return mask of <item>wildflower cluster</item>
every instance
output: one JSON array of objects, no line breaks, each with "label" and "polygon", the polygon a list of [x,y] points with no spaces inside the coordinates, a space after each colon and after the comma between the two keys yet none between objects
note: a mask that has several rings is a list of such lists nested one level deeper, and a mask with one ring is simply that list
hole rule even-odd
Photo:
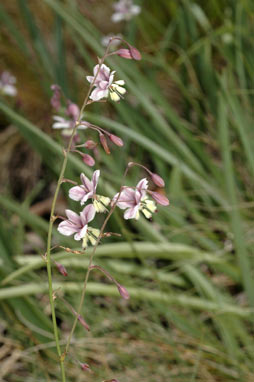
[{"label": "wildflower cluster", "polygon": [[[95,245],[100,233],[99,229],[87,226],[94,218],[96,213],[106,213],[110,204],[113,209],[116,206],[125,210],[124,215],[125,220],[134,219],[138,220],[140,216],[140,211],[149,220],[157,210],[156,202],[166,207],[169,203],[168,199],[160,193],[148,190],[148,181],[145,177],[139,181],[135,188],[124,186],[121,189],[110,201],[109,197],[100,195],[96,192],[101,170],[97,170],[93,173],[91,181],[86,177],[84,173],[80,174],[81,184],[70,188],[69,193],[69,197],[73,200],[80,202],[81,207],[87,202],[91,200],[93,204],[89,204],[80,212],[80,216],[71,210],[66,210],[67,219],[60,223],[58,227],[58,231],[65,236],[70,236],[74,234],[74,239],[78,241],[83,240],[82,248],[86,248],[89,242],[93,245]],[[161,179],[157,174],[153,174],[154,180],[161,185],[157,178]],[[149,193],[154,200],[147,198]]]},{"label": "wildflower cluster", "polygon": [[[110,37],[104,57],[99,59],[93,70],[93,75],[85,76],[90,86],[82,108],[66,98],[57,84],[51,86],[53,93],[50,103],[57,113],[53,118],[53,129],[60,129],[63,137],[68,141],[67,147],[64,151],[64,160],[54,199],[56,200],[62,182],[66,181],[74,184],[68,191],[69,198],[79,203],[80,207],[79,213],[69,209],[65,210],[66,217],[58,225],[58,232],[65,236],[73,236],[75,241],[81,241],[82,251],[73,251],[69,248],[64,248],[67,252],[82,253],[90,243],[93,247],[90,257],[79,306],[77,312],[66,300],[65,302],[75,317],[72,329],[68,337],[64,353],[60,354],[60,344],[57,348],[59,357],[64,360],[70,346],[72,335],[78,321],[87,330],[91,330],[89,326],[80,314],[83,304],[90,272],[96,270],[102,272],[111,282],[115,284],[121,297],[125,300],[129,299],[129,293],[120,283],[103,268],[93,263],[96,249],[102,239],[112,236],[121,236],[117,233],[104,231],[110,217],[117,207],[124,210],[124,219],[139,219],[141,213],[148,219],[152,218],[153,213],[157,212],[157,203],[165,207],[170,203],[163,192],[150,189],[147,177],[141,179],[135,187],[121,185],[119,192],[110,198],[97,192],[101,170],[97,169],[93,173],[91,179],[86,176],[84,172],[81,173],[79,184],[64,178],[64,172],[67,164],[68,154],[72,152],[80,155],[86,165],[93,166],[97,157],[99,144],[107,154],[110,154],[110,142],[121,148],[125,144],[121,138],[104,129],[85,120],[84,110],[87,105],[109,99],[114,102],[119,102],[126,93],[125,81],[121,79],[115,79],[116,73],[103,63],[107,57],[114,55],[131,60],[141,60],[141,55],[138,50],[120,37]],[[58,342],[57,325],[54,310],[54,299],[51,275],[51,242],[53,226],[55,219],[54,210],[55,206],[53,202],[50,219],[46,258],[49,282],[50,299],[55,338]],[[114,17],[115,21],[122,19],[128,20],[132,15],[140,13],[139,7],[134,5],[131,0],[121,0],[114,5],[115,12]],[[164,181],[159,175],[152,172],[144,166],[130,161],[126,169],[124,178],[132,166],[138,166],[145,170],[156,187],[164,188]],[[94,220],[97,214],[106,214],[102,227],[94,227]],[[57,269],[63,276],[68,277],[68,273],[64,266],[57,262],[54,262]],[[97,143],[87,135],[89,130],[98,136]],[[90,371],[89,364],[78,362],[82,370]],[[95,158],[86,152],[81,149],[91,150]],[[64,365],[62,361],[61,366],[64,375]],[[108,49],[114,45],[116,50]],[[118,382],[112,378],[111,382]],[[122,48],[120,44],[125,44]]]}]

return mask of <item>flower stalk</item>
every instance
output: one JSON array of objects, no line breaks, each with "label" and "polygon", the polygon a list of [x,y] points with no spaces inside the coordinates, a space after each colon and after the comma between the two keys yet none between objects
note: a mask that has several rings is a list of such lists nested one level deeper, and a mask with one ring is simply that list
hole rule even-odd
[{"label": "flower stalk", "polygon": [[[68,157],[71,150],[74,137],[81,122],[81,120],[85,107],[87,106],[90,94],[104,61],[107,56],[110,44],[110,42],[107,47],[103,57],[100,61],[98,65],[98,69],[90,85],[82,106],[77,120],[75,126],[72,131],[67,148],[64,152],[64,158],[61,169],[57,184],[52,203],[50,216],[49,223],[48,235],[47,240],[47,259],[46,257],[48,279],[49,297],[52,319],[54,335],[56,344],[57,353],[59,357],[62,378],[62,382],[66,382],[64,361],[65,359],[66,351],[62,353],[59,340],[59,336],[57,324],[56,319],[55,306],[53,294],[52,272],[51,249],[52,237],[53,225],[55,218],[54,216],[56,204],[62,182],[63,182],[65,172],[68,160]],[[77,322],[78,318],[77,316],[74,321]]]}]

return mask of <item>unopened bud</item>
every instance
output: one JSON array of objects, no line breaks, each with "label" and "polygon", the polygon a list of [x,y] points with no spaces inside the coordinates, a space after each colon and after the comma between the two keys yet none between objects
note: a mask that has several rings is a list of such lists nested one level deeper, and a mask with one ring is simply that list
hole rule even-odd
[{"label": "unopened bud", "polygon": [[104,134],[100,133],[100,141],[103,147],[105,152],[107,153],[105,154],[110,154],[110,152],[107,142],[107,140]]},{"label": "unopened bud", "polygon": [[71,117],[72,118],[74,119],[72,120],[77,120],[79,116],[80,111],[78,106],[77,105],[73,103],[69,103],[69,104],[66,110],[67,115]]},{"label": "unopened bud", "polygon": [[154,182],[154,184],[161,188],[162,187],[166,186],[165,185],[165,182],[164,181],[159,175],[155,173],[151,173],[151,177],[153,182]]},{"label": "unopened bud", "polygon": [[91,372],[90,366],[88,364],[84,363],[81,363],[80,361],[80,366],[83,371],[86,371]]},{"label": "unopened bud", "polygon": [[135,164],[134,162],[128,162],[128,165],[127,165],[129,168],[136,165]]},{"label": "unopened bud", "polygon": [[58,112],[61,106],[61,89],[59,85],[53,84],[52,86],[51,84],[51,89],[53,92],[53,94],[51,98],[51,102],[52,108],[53,106]]},{"label": "unopened bud", "polygon": [[167,197],[160,193],[156,192],[149,192],[154,200],[159,204],[163,206],[167,206],[169,205],[169,201]]},{"label": "unopened bud", "polygon": [[94,149],[96,147],[97,143],[92,140],[87,140],[84,145],[85,148],[90,149]]},{"label": "unopened bud", "polygon": [[120,294],[122,298],[127,300],[128,299],[130,298],[128,291],[127,292],[126,288],[119,284],[117,284],[117,287]]},{"label": "unopened bud", "polygon": [[82,159],[83,157],[83,162],[87,165],[91,167],[94,166],[95,162],[93,158],[88,154],[83,154]]},{"label": "unopened bud", "polygon": [[124,144],[121,138],[115,135],[111,134],[110,133],[109,138],[115,145],[116,145],[120,147],[122,147]]},{"label": "unopened bud", "polygon": [[66,269],[63,265],[57,262],[55,262],[56,267],[57,265],[58,270],[62,275],[66,277],[67,276],[68,276],[67,270]]},{"label": "unopened bud", "polygon": [[121,57],[127,59],[133,59],[133,57],[130,50],[128,49],[120,49],[118,50],[114,53]]},{"label": "unopened bud", "polygon": [[129,46],[130,52],[132,56],[133,59],[137,60],[141,60],[142,58],[141,54],[135,47],[131,46]]}]

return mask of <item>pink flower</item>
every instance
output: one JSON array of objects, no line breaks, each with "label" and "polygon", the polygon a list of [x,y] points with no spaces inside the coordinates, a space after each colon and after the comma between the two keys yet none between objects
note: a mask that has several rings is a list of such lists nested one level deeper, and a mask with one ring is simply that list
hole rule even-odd
[{"label": "pink flower", "polygon": [[74,200],[76,201],[80,201],[81,205],[82,205],[89,199],[93,199],[93,205],[96,211],[96,212],[101,213],[107,211],[106,207],[108,206],[110,202],[110,198],[96,194],[96,191],[99,179],[100,174],[100,170],[96,170],[93,174],[92,176],[92,180],[91,181],[82,173],[80,176],[82,184],[78,186],[72,187],[69,191],[69,197]]},{"label": "pink flower", "polygon": [[132,0],[120,0],[112,5],[115,11],[111,18],[114,23],[119,22],[123,20],[129,21],[132,17],[139,14],[141,10],[140,6],[136,5],[134,5]]},{"label": "pink flower", "polygon": [[[80,112],[79,108],[76,104],[69,102],[69,104],[67,108],[66,109],[66,113],[70,118],[71,119],[67,119],[63,117],[57,115],[53,116],[53,120],[55,121],[52,126],[52,128],[57,129],[63,129],[62,134],[63,136],[67,137],[71,136],[72,133],[79,116]],[[85,121],[81,121],[81,123],[78,128],[79,129],[85,129],[88,127],[88,123]]]},{"label": "pink flower", "polygon": [[1,74],[0,79],[0,93],[2,92],[3,94],[11,96],[16,96],[17,92],[17,90],[15,86],[16,80],[16,78],[6,71],[5,71]]},{"label": "pink flower", "polygon": [[100,174],[100,170],[95,170],[92,176],[92,180],[91,181],[86,177],[84,173],[81,174],[80,177],[82,184],[83,185],[72,187],[69,191],[69,197],[74,200],[76,201],[80,201],[81,205],[83,205],[89,198],[93,198],[96,193],[96,189],[98,184]]},{"label": "pink flower", "polygon": [[103,64],[101,65],[100,70],[96,77],[99,67],[99,63],[94,67],[93,72],[94,76],[88,76],[86,77],[89,83],[93,83],[95,76],[96,78],[94,84],[95,88],[92,92],[89,98],[94,101],[98,101],[103,98],[107,98],[110,94],[111,99],[116,102],[120,100],[121,96],[126,93],[125,87],[121,87],[125,84],[123,80],[116,81],[113,83],[115,71],[110,71],[110,68]]},{"label": "pink flower", "polygon": [[95,213],[95,209],[92,204],[88,205],[87,205],[79,215],[72,211],[67,209],[65,212],[68,219],[61,222],[58,227],[58,231],[63,235],[68,236],[70,236],[74,234],[74,239],[78,241],[86,237],[88,227],[88,223],[94,219]]},{"label": "pink flower", "polygon": [[148,189],[148,182],[146,178],[142,178],[144,179],[140,180],[135,189],[128,187],[124,188],[120,194],[116,194],[113,199],[113,202],[116,201],[118,197],[117,206],[121,209],[126,209],[124,216],[125,220],[132,219],[139,219],[139,211],[142,211],[146,218],[151,218],[152,213],[156,211],[156,204],[152,201],[147,199],[147,194],[146,190]]}]

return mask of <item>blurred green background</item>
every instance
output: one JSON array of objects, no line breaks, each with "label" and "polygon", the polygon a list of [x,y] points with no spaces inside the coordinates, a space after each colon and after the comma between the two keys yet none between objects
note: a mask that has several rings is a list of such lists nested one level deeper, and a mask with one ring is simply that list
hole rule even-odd
[{"label": "blurred green background", "polygon": [[[130,291],[131,299],[127,302],[120,299],[116,289],[99,273],[92,273],[83,314],[92,329],[88,334],[81,325],[77,327],[67,365],[68,381],[99,381],[116,377],[123,382],[254,381],[254,346],[253,335],[254,313],[253,243],[254,129],[253,125],[254,67],[254,4],[252,0],[171,1],[167,0],[135,0],[141,7],[141,13],[127,22],[111,23],[113,1],[89,0],[14,0],[0,3],[0,72],[7,70],[17,78],[18,97],[0,97],[0,166],[1,213],[0,222],[1,289],[0,294],[0,380],[11,382],[58,381],[60,377],[51,326],[46,271],[40,255],[44,254],[50,207],[62,159],[62,139],[60,133],[52,130],[51,83],[60,84],[67,98],[81,105],[88,88],[85,76],[91,74],[97,57],[103,54],[102,37],[110,33],[121,34],[142,52],[142,61],[134,62],[115,57],[105,63],[117,72],[117,78],[126,80],[127,96],[119,104],[107,103],[95,104],[87,108],[86,119],[120,136],[125,142],[124,148],[113,147],[109,157],[102,150],[94,168],[101,168],[100,192],[112,196],[119,188],[122,174],[128,161],[140,162],[161,175],[166,181],[165,191],[171,202],[171,207],[160,207],[152,221],[124,222],[121,210],[114,213],[107,230],[122,233],[122,238],[105,239],[98,249],[96,263],[104,267]],[[77,308],[88,257],[55,250],[55,257],[69,270],[67,279],[54,270],[55,289],[73,306]],[[58,298],[56,302],[58,323],[62,330],[62,344],[66,340],[73,318],[67,306]],[[90,176],[92,171],[83,164],[79,157],[71,156],[65,177],[78,181],[81,170]],[[64,185],[56,209],[61,215],[67,206],[78,210],[78,204],[67,199],[69,185]],[[54,243],[77,249],[77,243],[54,232]],[[128,175],[128,185],[134,185],[146,173],[134,168]],[[82,372],[77,361],[89,363],[94,374]]]}]

